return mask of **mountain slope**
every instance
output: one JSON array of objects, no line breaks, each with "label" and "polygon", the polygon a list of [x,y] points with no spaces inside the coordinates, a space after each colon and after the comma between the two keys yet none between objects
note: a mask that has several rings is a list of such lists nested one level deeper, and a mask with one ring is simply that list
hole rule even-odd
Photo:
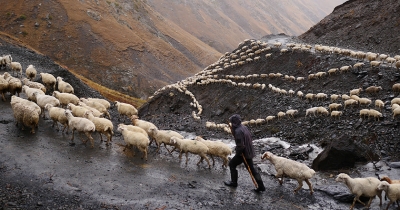
[{"label": "mountain slope", "polygon": [[[145,99],[158,88],[189,76],[199,71],[216,59],[226,50],[232,49],[245,38],[253,37],[260,37],[271,32],[299,33],[325,15],[335,3],[319,4],[311,4],[310,0],[299,0],[298,6],[292,7],[294,1],[267,3],[263,1],[248,2],[206,1],[202,3],[185,4],[181,1],[170,2],[166,8],[175,11],[181,11],[174,16],[163,9],[154,6],[166,4],[162,2],[134,0],[130,1],[118,0],[88,0],[72,1],[66,0],[44,1],[35,0],[29,1],[20,1],[9,1],[0,8],[0,30],[8,35],[12,36],[63,65],[71,71],[106,87],[136,97]],[[286,16],[293,13],[298,22],[291,22]],[[267,8],[279,8],[271,14],[263,11]],[[195,17],[205,20],[202,25],[192,19]],[[301,13],[298,8],[309,8]],[[184,23],[175,19],[188,20]],[[211,8],[215,8],[211,13],[207,10]],[[342,2],[338,0],[325,2]]]},{"label": "mountain slope", "polygon": [[337,7],[334,11],[309,30],[300,36],[303,41],[311,43],[316,43],[325,44],[331,46],[340,46],[348,48],[381,53],[387,53],[391,55],[400,54],[400,27],[400,2],[396,0],[379,1],[359,0],[351,0]]}]

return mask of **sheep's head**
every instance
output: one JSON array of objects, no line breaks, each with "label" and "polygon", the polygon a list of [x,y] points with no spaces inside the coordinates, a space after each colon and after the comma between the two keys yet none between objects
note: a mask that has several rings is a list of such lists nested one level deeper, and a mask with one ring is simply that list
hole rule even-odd
[{"label": "sheep's head", "polygon": [[387,191],[389,187],[389,183],[386,181],[381,181],[381,182],[377,187],[378,190],[383,190]]},{"label": "sheep's head", "polygon": [[132,115],[131,118],[132,122],[133,121],[137,119],[138,119],[140,118],[136,115]]},{"label": "sheep's head", "polygon": [[385,181],[389,183],[391,183],[391,181],[389,177],[385,176],[381,178],[380,181]]},{"label": "sheep's head", "polygon": [[178,138],[176,137],[174,137],[174,136],[170,138],[170,143],[172,144],[176,144],[177,143],[176,139]]},{"label": "sheep's head", "polygon": [[272,158],[273,154],[270,152],[265,152],[265,153],[261,155],[261,159],[263,160],[266,159],[270,160]]},{"label": "sheep's head", "polygon": [[125,126],[123,124],[119,124],[117,129],[120,133],[121,132],[125,130]]},{"label": "sheep's head", "polygon": [[335,180],[337,182],[341,182],[345,183],[347,179],[351,178],[349,177],[350,176],[344,173],[340,173]]},{"label": "sheep's head", "polygon": [[196,136],[195,139],[196,141],[200,141],[205,140],[200,136]]}]

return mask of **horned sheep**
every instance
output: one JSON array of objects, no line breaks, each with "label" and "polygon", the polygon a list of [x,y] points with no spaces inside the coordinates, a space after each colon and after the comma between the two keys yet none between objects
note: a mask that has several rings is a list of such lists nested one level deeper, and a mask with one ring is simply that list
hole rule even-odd
[{"label": "horned sheep", "polygon": [[297,179],[299,186],[294,190],[295,194],[299,189],[301,189],[303,185],[303,181],[305,181],[308,185],[310,190],[310,194],[312,195],[314,191],[311,183],[309,180],[315,173],[315,171],[304,164],[293,160],[282,157],[277,156],[273,154],[270,152],[265,152],[261,157],[262,160],[266,159],[270,161],[274,166],[277,173],[274,177],[277,177],[280,184],[281,186],[283,183],[283,176],[285,175],[293,179]]}]

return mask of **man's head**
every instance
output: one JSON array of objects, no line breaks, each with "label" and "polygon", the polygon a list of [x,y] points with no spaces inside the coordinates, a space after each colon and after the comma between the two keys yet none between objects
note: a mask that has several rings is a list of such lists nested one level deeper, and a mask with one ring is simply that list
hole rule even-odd
[{"label": "man's head", "polygon": [[236,114],[232,115],[229,119],[229,120],[234,128],[238,127],[241,123],[241,119],[240,115]]}]

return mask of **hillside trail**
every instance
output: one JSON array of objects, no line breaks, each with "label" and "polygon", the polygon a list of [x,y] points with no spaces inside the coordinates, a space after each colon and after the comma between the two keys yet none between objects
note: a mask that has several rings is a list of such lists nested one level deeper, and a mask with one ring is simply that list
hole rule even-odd
[{"label": "hillside trail", "polygon": [[[148,162],[140,159],[141,153],[135,149],[136,156],[133,156],[132,150],[123,151],[124,143],[121,134],[116,131],[117,124],[123,123],[116,118],[116,108],[112,107],[114,130],[115,134],[111,146],[106,146],[104,142],[100,142],[99,134],[93,134],[95,141],[95,148],[83,144],[81,140],[87,138],[82,134],[75,134],[75,146],[70,145],[71,132],[67,134],[62,133],[51,126],[52,120],[41,118],[36,134],[30,134],[28,128],[21,132],[21,127],[15,126],[13,113],[10,104],[9,95],[6,102],[0,101],[0,206],[4,209],[46,209],[50,208],[65,209],[275,209],[349,209],[349,203],[340,202],[325,192],[339,191],[346,195],[349,191],[342,184],[333,182],[335,173],[319,173],[311,180],[316,192],[311,196],[306,184],[297,194],[293,194],[293,189],[298,185],[296,180],[285,179],[284,183],[281,187],[273,176],[274,172],[270,163],[260,161],[259,156],[254,161],[262,171],[262,177],[267,190],[259,195],[250,191],[254,186],[244,166],[239,167],[239,186],[235,189],[224,186],[222,181],[231,179],[229,169],[223,169],[220,158],[216,160],[215,167],[208,169],[205,162],[197,166],[198,156],[189,155],[190,160],[186,166],[184,156],[181,162],[176,152],[171,155],[162,147],[160,154],[155,153],[156,149],[154,145],[149,147]],[[362,176],[374,176],[375,172],[371,164],[354,169]],[[375,198],[370,209],[379,209],[377,198]],[[395,175],[395,171],[387,170],[387,166],[382,168],[389,175]],[[38,63],[36,68],[42,68],[45,63]],[[25,60],[24,67],[28,64],[30,60]],[[355,208],[363,208],[358,203]],[[83,92],[88,90],[76,90]],[[20,96],[26,98],[25,94]]]}]

